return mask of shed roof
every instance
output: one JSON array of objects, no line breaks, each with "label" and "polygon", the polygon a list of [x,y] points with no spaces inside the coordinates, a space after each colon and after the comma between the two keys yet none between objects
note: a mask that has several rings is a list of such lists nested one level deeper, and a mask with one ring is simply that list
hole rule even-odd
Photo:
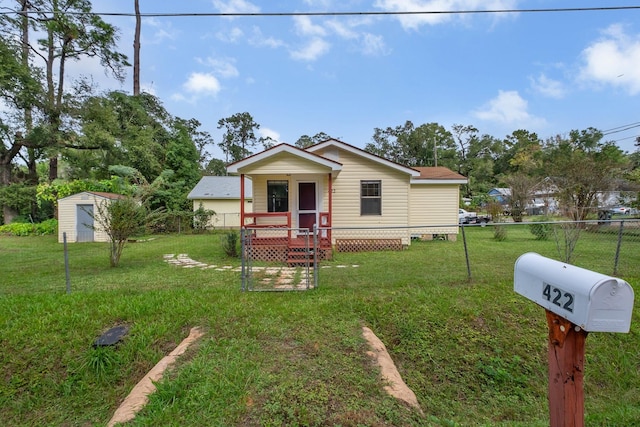
[{"label": "shed roof", "polygon": [[126,197],[126,196],[119,194],[111,193],[107,192],[85,191],[77,193],[76,193],[60,199],[58,200],[64,200],[68,198],[76,196],[80,194],[86,194],[96,196],[101,198],[113,200],[118,199],[122,199]]},{"label": "shed roof", "polygon": [[[189,194],[187,198],[191,200],[196,199],[240,199],[240,176],[203,176]],[[252,199],[252,181],[245,177],[245,198]]]}]

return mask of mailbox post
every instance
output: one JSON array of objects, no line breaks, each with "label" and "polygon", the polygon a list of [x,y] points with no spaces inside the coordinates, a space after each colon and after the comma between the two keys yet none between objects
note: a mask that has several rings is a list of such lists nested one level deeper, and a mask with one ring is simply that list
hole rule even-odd
[{"label": "mailbox post", "polygon": [[546,258],[536,253],[526,253],[517,259],[514,270],[514,290],[545,308],[549,332],[548,353],[549,375],[549,406],[551,427],[582,427],[584,423],[584,394],[583,390],[585,343],[588,332],[629,332],[634,296],[633,289],[626,281]]}]

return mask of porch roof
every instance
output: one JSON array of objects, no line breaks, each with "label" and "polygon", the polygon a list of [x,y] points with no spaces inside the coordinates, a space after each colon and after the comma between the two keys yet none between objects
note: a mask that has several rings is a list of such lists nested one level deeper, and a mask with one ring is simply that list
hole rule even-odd
[{"label": "porch roof", "polygon": [[262,164],[268,163],[270,159],[278,158],[286,154],[326,169],[335,175],[342,169],[342,164],[338,162],[284,143],[282,143],[271,148],[226,166],[229,173],[249,174],[252,169]]},{"label": "porch roof", "polygon": [[368,152],[359,148],[336,139],[332,138],[306,148],[306,151],[312,153],[332,146],[349,152],[356,155],[367,159],[379,164],[381,164],[396,170],[407,174],[412,177],[418,177],[421,173],[413,168],[408,167]]}]

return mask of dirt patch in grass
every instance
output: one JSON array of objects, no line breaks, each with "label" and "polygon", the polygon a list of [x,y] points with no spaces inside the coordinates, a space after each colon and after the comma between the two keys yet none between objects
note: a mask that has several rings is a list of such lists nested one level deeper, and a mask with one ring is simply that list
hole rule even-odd
[{"label": "dirt patch in grass", "polygon": [[114,426],[119,423],[124,423],[133,419],[138,411],[144,407],[148,401],[148,395],[152,393],[156,390],[154,383],[161,379],[165,370],[169,367],[186,351],[189,346],[202,337],[204,333],[198,328],[192,328],[189,336],[182,341],[169,355],[160,360],[154,367],[134,388],[117,410],[108,424],[109,427]]},{"label": "dirt patch in grass", "polygon": [[392,359],[388,353],[384,344],[369,328],[363,326],[363,336],[369,344],[371,349],[368,353],[372,358],[379,365],[383,380],[387,383],[384,387],[385,391],[392,396],[404,402],[418,411],[423,414],[414,392],[408,387],[401,377]]}]

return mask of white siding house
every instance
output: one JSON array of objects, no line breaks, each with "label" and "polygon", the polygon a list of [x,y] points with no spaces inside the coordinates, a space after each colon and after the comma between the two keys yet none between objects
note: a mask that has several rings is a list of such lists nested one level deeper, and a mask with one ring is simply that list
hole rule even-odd
[{"label": "white siding house", "polygon": [[459,185],[468,183],[466,178],[446,168],[412,168],[390,161],[338,140],[331,139],[303,149],[286,144],[281,144],[229,165],[227,169],[230,173],[252,178],[253,184],[253,212],[243,212],[241,224],[249,228],[276,227],[311,230],[317,225],[321,238],[321,245],[339,246],[343,241],[352,240],[348,244],[360,244],[385,245],[384,240],[394,240],[405,246],[409,245],[413,236],[411,228],[420,227],[420,235],[444,234],[453,241],[458,232]]},{"label": "white siding house", "polygon": [[[193,210],[197,211],[201,204],[205,210],[211,210],[215,212],[210,221],[208,226],[212,228],[240,228],[240,198],[241,190],[239,177],[225,176],[204,176],[197,184],[189,194],[188,199],[193,201]],[[245,189],[244,211],[251,212],[253,203],[252,186],[252,182],[248,177],[245,181]]]}]

